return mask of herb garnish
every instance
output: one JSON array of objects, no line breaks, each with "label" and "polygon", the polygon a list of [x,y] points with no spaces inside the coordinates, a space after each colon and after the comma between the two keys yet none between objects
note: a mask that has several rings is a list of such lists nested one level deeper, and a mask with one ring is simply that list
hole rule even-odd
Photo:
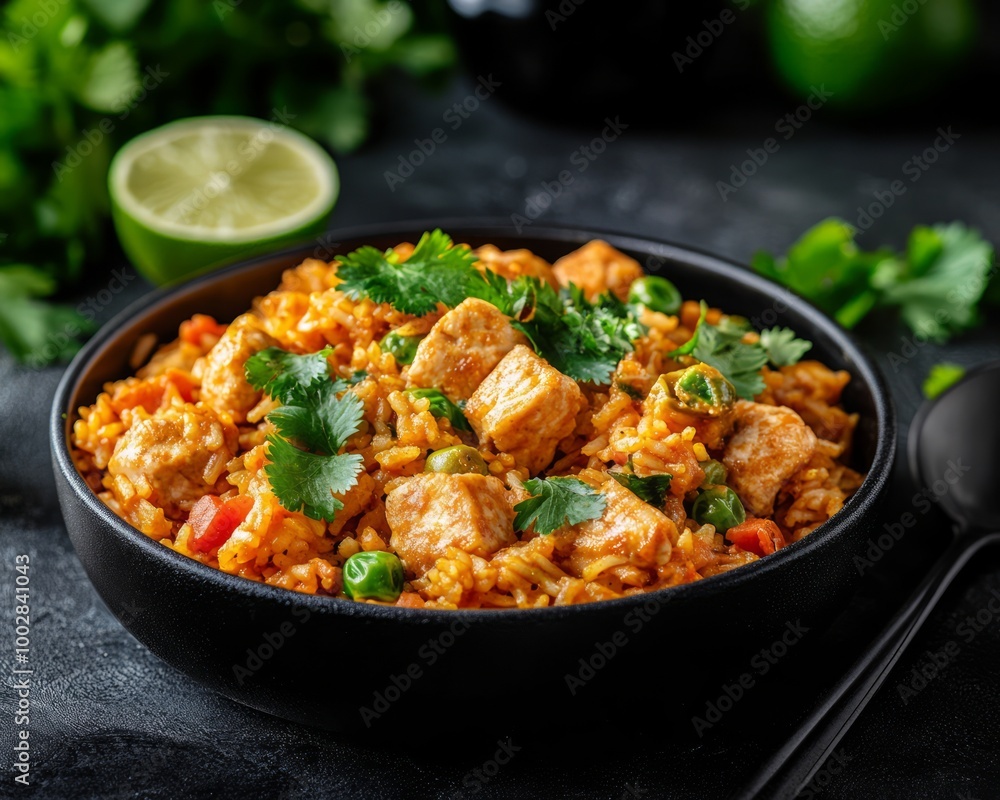
[{"label": "herb garnish", "polygon": [[547,535],[567,525],[573,525],[599,517],[604,513],[607,503],[605,496],[578,478],[569,477],[532,478],[524,482],[524,488],[534,496],[515,505],[516,516],[514,522],[515,529],[524,531],[533,525],[536,533]]},{"label": "herb garnish", "polygon": [[344,504],[333,495],[345,492],[355,485],[364,462],[361,454],[339,454],[347,439],[359,430],[364,408],[361,399],[347,389],[351,381],[330,379],[327,351],[304,355],[298,355],[276,348],[269,348],[250,357],[244,366],[247,379],[256,389],[262,389],[282,404],[266,416],[278,432],[267,435],[269,462],[264,470],[275,495],[286,510],[299,511],[314,519],[332,521]]}]

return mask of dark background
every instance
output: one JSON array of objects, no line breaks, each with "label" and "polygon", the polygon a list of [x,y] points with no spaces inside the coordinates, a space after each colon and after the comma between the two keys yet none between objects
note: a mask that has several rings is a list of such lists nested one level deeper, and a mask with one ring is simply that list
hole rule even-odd
[{"label": "dark background", "polygon": [[[15,554],[31,555],[32,645],[31,788],[17,786],[5,771],[0,797],[453,797],[660,797],[723,798],[749,776],[888,619],[946,543],[950,523],[934,509],[864,575],[858,594],[829,631],[812,631],[700,739],[686,715],[646,719],[632,685],[622,686],[620,706],[594,710],[601,724],[564,726],[539,708],[530,731],[503,708],[465,708],[460,697],[443,698],[433,713],[454,715],[453,735],[423,742],[418,718],[391,721],[414,734],[403,741],[349,740],[273,719],[212,694],[165,666],[124,630],[98,599],[74,555],[54,499],[45,423],[60,368],[27,369],[0,355],[0,550],[4,579],[2,614],[12,620]],[[678,111],[676,123],[644,116],[632,103],[594,102],[563,117],[505,103],[503,89],[480,106],[406,181],[391,191],[383,176],[436,127],[447,109],[471,93],[474,79],[462,77],[437,95],[404,83],[393,86],[379,135],[359,152],[339,160],[343,188],[332,226],[464,215],[509,219],[545,193],[542,185],[569,168],[575,177],[538,219],[647,235],[697,247],[745,262],[758,247],[781,252],[805,229],[830,214],[851,220],[901,173],[903,163],[932,144],[938,127],[951,127],[958,140],[864,235],[865,246],[902,245],[912,225],[961,220],[1000,240],[1000,158],[984,83],[957,87],[931,104],[873,122],[818,111],[743,187],[723,200],[715,184],[773,133],[774,122],[801,102],[744,78],[702,112]],[[993,620],[968,644],[957,627],[1000,590],[1000,560],[989,550],[961,577],[838,750],[844,763],[821,770],[812,797],[1000,798],[1000,689],[1000,620]],[[920,345],[902,367],[888,356],[903,354],[910,333],[891,316],[880,312],[855,332],[885,371],[897,409],[901,446],[929,366],[944,359],[970,366],[999,356],[1000,321],[995,319],[944,346]],[[961,651],[940,676],[904,704],[896,687],[951,640]],[[630,127],[581,174],[570,163],[571,155],[616,115]],[[901,451],[884,520],[889,525],[910,509],[915,486]],[[668,664],[652,664],[634,682],[682,694],[705,681],[672,672]],[[467,776],[484,768],[512,729],[515,757],[484,784]],[[350,678],[349,653],[342,665],[308,665],[303,677],[331,687]],[[78,299],[95,296],[126,262],[118,255],[90,276]],[[151,288],[137,277],[100,312],[102,322]],[[718,688],[694,703],[713,701],[750,663],[718,664]],[[0,668],[9,687],[13,643],[0,648]],[[468,734],[472,716],[490,719],[485,733]],[[10,764],[9,722],[4,730],[4,764]],[[647,102],[670,102],[650,88]],[[13,706],[7,688],[2,713]]]}]

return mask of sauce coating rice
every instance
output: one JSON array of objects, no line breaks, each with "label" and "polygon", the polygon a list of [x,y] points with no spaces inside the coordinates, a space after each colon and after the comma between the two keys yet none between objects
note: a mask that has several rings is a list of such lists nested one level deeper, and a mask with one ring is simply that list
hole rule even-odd
[{"label": "sauce coating rice", "polygon": [[[598,601],[695,581],[747,564],[807,535],[836,513],[865,477],[846,465],[858,416],[844,411],[839,398],[851,376],[812,360],[759,368],[764,387],[752,400],[736,398],[728,379],[679,350],[701,325],[727,323],[724,313],[687,298],[673,314],[655,310],[655,302],[634,302],[644,272],[633,259],[596,240],[551,265],[529,251],[478,247],[476,267],[513,280],[526,275],[555,288],[575,284],[592,303],[604,293],[628,302],[642,328],[606,383],[573,380],[537,353],[519,320],[475,296],[418,317],[339,287],[338,264],[311,259],[285,272],[278,287],[229,324],[199,314],[181,324],[177,339],[159,348],[135,375],[106,385],[93,405],[81,408],[72,435],[74,462],[89,485],[116,514],[163,545],[224,572],[297,591],[412,607],[461,608],[521,608]],[[295,354],[325,353],[330,374],[360,401],[361,420],[340,451],[359,456],[360,469],[331,521],[286,508],[267,474],[279,402],[247,379],[246,362],[273,347]],[[521,519],[536,478],[573,477],[574,493],[600,502],[584,515],[547,533]],[[357,571],[362,562],[376,571],[398,555],[403,568],[396,591],[361,591],[376,572]],[[712,405],[685,404],[682,389],[697,377],[706,396]],[[412,389],[437,390],[462,416],[441,414],[432,397]],[[387,333],[416,344],[409,356],[387,345]],[[438,453],[463,445],[464,467]],[[404,243],[393,250],[403,262],[415,247]],[[741,342],[757,344],[759,334],[747,328]],[[367,559],[347,560],[360,553],[387,554]]]}]

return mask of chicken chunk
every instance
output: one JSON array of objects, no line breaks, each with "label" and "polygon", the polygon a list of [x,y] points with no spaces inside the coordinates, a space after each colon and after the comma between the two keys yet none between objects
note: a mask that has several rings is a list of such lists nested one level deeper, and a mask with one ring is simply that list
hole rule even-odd
[{"label": "chicken chunk", "polygon": [[576,476],[601,492],[608,501],[605,510],[600,517],[579,524],[559,537],[572,548],[566,562],[570,571],[578,577],[593,579],[606,569],[628,564],[644,569],[654,569],[668,562],[678,535],[675,523],[661,511],[642,500],[607,474],[592,470],[586,470]]},{"label": "chicken chunk", "polygon": [[420,343],[408,372],[408,385],[429,388],[438,388],[453,401],[468,399],[506,354],[516,346],[527,342],[526,337],[511,326],[508,318],[493,305],[477,298],[468,298],[439,319]]},{"label": "chicken chunk", "polygon": [[723,462],[728,469],[728,483],[736,492],[749,512],[758,517],[766,517],[772,513],[776,496],[788,479],[808,462],[816,449],[817,437],[796,412],[788,408],[745,401],[737,403],[735,432],[725,447]]},{"label": "chicken chunk", "polygon": [[551,463],[559,442],[573,431],[577,414],[587,403],[576,382],[558,371],[524,345],[516,345],[499,363],[480,385],[466,405],[465,414],[481,443],[513,456],[517,464],[536,474]]},{"label": "chicken chunk", "polygon": [[478,248],[474,251],[479,260],[477,266],[488,269],[493,272],[498,274],[509,280],[514,280],[522,275],[539,278],[548,283],[555,289],[559,289],[559,284],[548,262],[526,249],[519,249],[503,251],[490,243]]},{"label": "chicken chunk", "polygon": [[495,477],[475,474],[420,473],[391,491],[386,498],[386,516],[391,532],[390,542],[408,570],[419,577],[428,571],[449,546],[456,547],[467,553],[488,558],[496,551],[517,541],[513,527],[514,514],[508,503],[502,481]]},{"label": "chicken chunk", "polygon": [[168,517],[177,519],[218,482],[238,448],[238,431],[235,426],[221,420],[206,406],[178,402],[148,418],[139,419],[121,437],[108,464],[108,471],[112,476],[123,475],[134,485],[138,494],[163,509]]},{"label": "chicken chunk", "polygon": [[627,300],[629,289],[633,281],[642,277],[644,273],[638,262],[601,240],[594,240],[559,259],[553,266],[553,271],[561,286],[568,286],[571,282],[582,289],[587,299],[591,301],[604,292],[610,291],[622,301]]},{"label": "chicken chunk", "polygon": [[275,345],[279,342],[263,330],[255,316],[246,313],[236,319],[206,356],[202,372],[201,399],[215,411],[228,414],[237,423],[245,423],[247,412],[260,400],[260,392],[252,387],[245,377],[244,364],[255,353]]}]

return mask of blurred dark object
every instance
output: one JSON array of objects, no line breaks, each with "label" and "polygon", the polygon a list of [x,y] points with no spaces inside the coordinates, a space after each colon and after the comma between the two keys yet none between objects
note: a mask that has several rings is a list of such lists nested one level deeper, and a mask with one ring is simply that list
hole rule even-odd
[{"label": "blurred dark object", "polygon": [[760,54],[753,52],[759,37],[743,34],[757,24],[749,0],[710,0],[699,4],[642,0],[623,6],[579,0],[449,0],[456,40],[465,63],[474,76],[490,76],[501,83],[496,94],[510,104],[537,116],[572,121],[601,119],[605,115],[621,114],[624,120],[672,124],[689,120],[689,114],[719,103],[720,91],[731,91],[753,77],[754,65],[763,66]]}]

